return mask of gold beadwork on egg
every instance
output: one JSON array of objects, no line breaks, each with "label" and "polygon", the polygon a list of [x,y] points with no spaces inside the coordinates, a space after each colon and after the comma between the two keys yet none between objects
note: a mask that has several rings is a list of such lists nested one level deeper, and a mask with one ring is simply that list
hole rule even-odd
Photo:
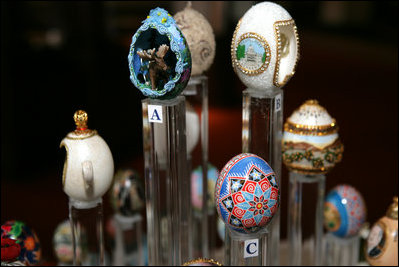
[{"label": "gold beadwork on egg", "polygon": [[393,199],[393,203],[390,205],[386,214],[386,216],[392,219],[397,220],[398,218],[398,198],[396,195]]},{"label": "gold beadwork on egg", "polygon": [[[289,20],[281,21],[275,21],[274,25],[276,40],[277,47],[276,64],[273,82],[276,87],[281,87],[287,83],[288,81],[295,73],[296,66],[299,59],[299,39],[297,31],[297,28],[293,19]],[[293,68],[292,72],[286,75],[281,83],[278,80],[280,68],[280,62],[282,58],[288,55],[289,51],[289,44],[288,40],[286,36],[281,33],[281,27],[285,26],[291,26],[293,29],[297,46],[297,54]],[[285,38],[288,41],[284,41]]]}]

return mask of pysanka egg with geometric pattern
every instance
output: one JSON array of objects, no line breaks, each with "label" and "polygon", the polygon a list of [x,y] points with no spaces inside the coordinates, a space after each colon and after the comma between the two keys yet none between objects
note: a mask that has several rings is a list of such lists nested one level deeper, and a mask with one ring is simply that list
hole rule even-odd
[{"label": "pysanka egg with geometric pattern", "polygon": [[280,195],[279,186],[276,180],[275,173],[265,160],[256,155],[248,153],[243,153],[234,157],[225,165],[220,174],[216,183],[215,190],[215,200],[219,216],[229,228],[240,233],[253,233],[257,232],[269,224],[278,209]]},{"label": "pysanka egg with geometric pattern", "polygon": [[327,231],[328,231],[339,237],[348,237],[356,235],[360,230],[366,219],[366,206],[362,195],[353,187],[349,185],[338,185],[331,190],[325,198],[324,209],[324,225]]}]

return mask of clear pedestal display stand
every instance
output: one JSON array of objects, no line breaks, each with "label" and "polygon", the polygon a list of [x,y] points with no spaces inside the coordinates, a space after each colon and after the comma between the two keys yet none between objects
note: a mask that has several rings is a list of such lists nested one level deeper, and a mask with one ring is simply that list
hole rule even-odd
[{"label": "clear pedestal display stand", "polygon": [[[280,183],[281,169],[281,146],[283,115],[283,93],[282,88],[294,74],[299,55],[299,40],[295,23],[291,16],[283,7],[271,2],[264,2],[253,6],[247,11],[237,24],[233,37],[231,48],[233,67],[238,77],[248,88],[243,93],[243,118],[242,151],[257,154],[269,162],[276,173],[278,183]],[[278,211],[269,227],[268,241],[269,245],[268,265],[280,265],[280,215]]]},{"label": "clear pedestal display stand", "polygon": [[79,233],[86,232],[89,262],[98,265],[105,266],[104,235],[102,197],[111,185],[114,168],[112,155],[109,148],[103,139],[99,136],[95,130],[91,130],[87,128],[87,121],[88,117],[86,112],[80,110],[74,113],[74,119],[77,127],[75,131],[69,133],[61,142],[61,147],[66,147],[67,155],[64,165],[63,176],[63,188],[65,192],[69,197],[69,217],[72,229],[73,251],[74,256],[73,265],[81,265],[88,260],[81,257],[83,253],[77,253],[77,248],[81,242]]},{"label": "clear pedestal display stand", "polygon": [[268,225],[278,210],[280,195],[278,184],[276,180],[275,174],[270,166],[261,158],[254,154],[248,153],[242,153],[232,158],[225,166],[222,170],[217,181],[215,191],[215,199],[219,216],[224,222],[226,226],[225,249],[225,265],[248,266],[252,266],[267,265],[268,249]]},{"label": "clear pedestal display stand", "polygon": [[137,266],[145,266],[143,244],[143,235],[142,222],[143,220],[141,215],[137,214],[133,216],[124,216],[119,214],[115,214],[113,218],[115,226],[115,248],[113,258],[113,265],[116,266],[126,265]]},{"label": "clear pedestal display stand", "polygon": [[191,54],[186,39],[178,27],[173,17],[164,9],[157,7],[151,11],[140,27],[133,36],[128,57],[131,82],[148,98],[142,100],[143,130],[143,137],[147,223],[147,237],[149,265],[180,265],[190,259],[189,227],[190,211],[190,181],[187,170],[186,119],[185,96],[178,96],[185,88],[191,76]]},{"label": "clear pedestal display stand", "polygon": [[[289,250],[291,254],[290,259],[290,265],[321,265],[322,253],[323,221],[323,207],[325,191],[325,175],[306,175],[293,172],[289,172],[289,192],[288,215],[288,230]],[[308,241],[310,242],[307,249],[303,246],[304,238],[302,231],[304,221],[309,225],[310,223],[313,230],[314,229]],[[303,187],[306,187],[306,193],[316,197],[316,201],[307,202],[305,207],[302,202],[303,200]],[[312,215],[304,219],[304,209],[306,206],[306,213]]]},{"label": "clear pedestal display stand", "polygon": [[325,246],[324,259],[323,265],[332,266],[355,266],[359,263],[360,241],[360,235],[351,236],[353,237],[342,238],[334,236],[332,233],[327,233],[324,237]]},{"label": "clear pedestal display stand", "polygon": [[190,191],[189,180],[187,176],[187,163],[185,127],[185,99],[182,95],[170,100],[143,99],[142,103],[143,113],[143,135],[146,190],[147,224],[148,247],[149,265],[179,265],[189,259],[188,244],[190,201]]},{"label": "clear pedestal display stand", "polygon": [[[288,223],[287,227],[289,251],[291,252],[289,263],[291,265],[322,265],[323,209],[325,190],[325,174],[333,168],[337,162],[342,160],[343,146],[339,139],[338,132],[338,127],[335,120],[328,113],[326,109],[320,106],[316,100],[308,100],[297,109],[293,113],[287,120],[284,126],[283,143],[282,151],[283,155],[283,161],[289,170],[289,184]],[[304,232],[304,225],[307,229],[311,229],[309,234]],[[308,250],[305,245],[304,239],[308,239]]]},{"label": "clear pedestal display stand", "polygon": [[[191,208],[191,229],[190,229],[193,247],[193,257],[214,257],[213,253],[216,243],[216,217],[211,215],[216,213],[208,210],[208,205],[203,205],[208,202],[208,127],[209,123],[208,116],[208,77],[204,75],[192,76],[186,88],[183,92],[187,102],[192,105],[191,112],[195,112],[194,116],[189,114],[186,108],[186,124],[188,159],[189,163],[188,174],[190,178],[195,166],[201,166],[202,174],[202,204],[200,214],[195,214],[194,208]],[[199,157],[195,157],[193,153],[197,146],[199,138]],[[197,125],[195,113],[200,119]],[[199,116],[196,111],[199,110]],[[189,188],[193,188],[191,184]]]},{"label": "clear pedestal display stand", "polygon": [[[243,93],[243,119],[242,142],[242,150],[244,153],[249,152],[260,156],[269,162],[276,174],[276,178],[281,190],[281,180],[280,182],[282,161],[281,156],[281,144],[283,120],[283,90],[276,88],[271,91],[261,91],[248,88]],[[279,252],[280,232],[280,211],[277,211],[269,227],[271,230],[268,236],[262,240],[269,243],[274,249],[269,249],[270,256],[267,258],[271,261],[267,265],[272,265],[276,259],[275,253]]]},{"label": "clear pedestal display stand", "polygon": [[145,206],[145,192],[143,183],[139,175],[135,170],[128,168],[118,170],[114,177],[112,190],[110,196],[110,201],[115,213],[112,219],[112,223],[115,230],[115,246],[113,252],[113,258],[112,263],[117,266],[126,265],[142,266],[146,264],[146,259],[143,247],[145,236],[143,232],[143,219],[140,214]]}]

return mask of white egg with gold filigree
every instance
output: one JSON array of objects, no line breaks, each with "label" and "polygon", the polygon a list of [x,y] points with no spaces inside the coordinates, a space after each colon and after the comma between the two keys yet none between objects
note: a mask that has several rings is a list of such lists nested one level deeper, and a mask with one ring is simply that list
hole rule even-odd
[{"label": "white egg with gold filigree", "polygon": [[87,128],[87,113],[80,110],[75,113],[74,118],[77,126],[76,130],[69,133],[61,142],[60,147],[66,147],[66,158],[64,164],[62,183],[64,192],[72,199],[79,202],[88,202],[95,201],[104,195],[111,185],[114,173],[114,166],[112,154],[106,142],[98,134],[96,130],[91,130]]},{"label": "white egg with gold filigree", "polygon": [[282,143],[282,147],[283,161],[289,170],[305,174],[321,174],[326,173],[332,169],[336,163],[341,161],[344,148],[339,138],[338,131],[338,127],[334,118],[332,118],[325,108],[319,105],[317,100],[308,100],[303,104],[289,117],[284,125],[284,131]]},{"label": "white egg with gold filigree", "polygon": [[200,75],[210,67],[214,60],[216,44],[212,27],[206,18],[199,12],[192,8],[190,2],[185,8],[174,15],[175,22],[185,37],[191,53],[192,61],[192,66],[191,75],[193,76]]},{"label": "white egg with gold filigree", "polygon": [[294,74],[297,62],[299,58],[299,40],[296,26],[292,17],[284,8],[277,4],[270,2],[262,2],[251,7],[239,21],[234,32],[231,47],[231,52],[232,62],[234,70],[242,82],[248,87],[252,89],[263,90],[270,90],[276,87],[283,87]]}]

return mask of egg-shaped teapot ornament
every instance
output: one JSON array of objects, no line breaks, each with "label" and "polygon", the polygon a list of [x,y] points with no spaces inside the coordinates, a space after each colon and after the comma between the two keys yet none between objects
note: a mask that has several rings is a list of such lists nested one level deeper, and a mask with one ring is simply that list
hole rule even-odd
[{"label": "egg-shaped teapot ornament", "polygon": [[369,234],[367,241],[365,245],[365,256],[367,261],[370,265],[377,266],[398,266],[398,198],[396,195],[393,199],[393,203],[389,207],[384,217],[380,218],[372,227]]},{"label": "egg-shaped teapot ornament", "polygon": [[292,17],[284,8],[277,4],[270,2],[262,2],[251,7],[239,21],[234,32],[231,45],[231,55],[233,68],[240,79],[248,88],[259,90],[270,90],[283,87],[294,74],[299,56],[299,39],[296,26]]},{"label": "egg-shaped teapot ornament", "polygon": [[76,125],[76,130],[69,133],[61,142],[60,147],[65,147],[66,151],[66,159],[65,159],[62,179],[63,189],[66,194],[74,200],[84,202],[90,202],[95,201],[103,196],[111,185],[114,172],[114,164],[111,152],[107,144],[98,134],[96,130],[88,129],[87,124],[88,117],[85,111],[79,110],[74,114],[74,118]]},{"label": "egg-shaped teapot ornament", "polygon": [[308,175],[319,174],[324,174],[330,171],[342,158],[344,147],[339,138],[338,131],[338,126],[335,119],[331,117],[325,108],[319,105],[318,100],[308,100],[292,113],[284,125],[284,131],[282,141],[282,151],[283,161],[286,167],[291,171]]}]

